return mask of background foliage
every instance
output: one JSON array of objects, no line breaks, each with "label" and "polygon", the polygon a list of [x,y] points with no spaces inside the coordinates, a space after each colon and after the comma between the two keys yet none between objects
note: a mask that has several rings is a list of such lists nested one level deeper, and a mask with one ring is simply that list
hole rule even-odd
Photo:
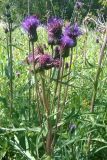
[{"label": "background foliage", "polygon": [[[73,10],[76,2],[76,0],[39,0],[18,0],[4,0],[6,1],[1,0],[0,3],[0,14],[2,17],[2,13],[6,12],[5,11],[5,5],[9,2],[11,5],[12,10],[14,19],[16,22],[22,20],[22,18],[26,16],[28,13],[31,14],[35,14],[35,13],[39,15],[42,19],[46,21],[47,18],[51,15],[56,15],[67,19],[71,19],[72,17]],[[98,15],[98,13],[103,13],[105,18],[106,18],[107,12],[107,2],[103,0],[82,0],[83,6],[81,10],[79,11],[81,15],[80,18],[81,19],[85,17],[88,13],[91,13],[93,15]]]}]

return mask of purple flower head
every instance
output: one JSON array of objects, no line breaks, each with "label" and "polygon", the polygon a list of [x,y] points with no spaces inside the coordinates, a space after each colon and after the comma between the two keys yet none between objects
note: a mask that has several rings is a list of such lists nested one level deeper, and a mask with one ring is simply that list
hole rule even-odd
[{"label": "purple flower head", "polygon": [[62,30],[63,23],[61,19],[56,18],[52,18],[48,20],[48,25],[47,23],[48,29],[48,43],[54,45],[59,43],[59,39],[61,38]]},{"label": "purple flower head", "polygon": [[36,29],[38,27],[39,23],[40,23],[38,18],[36,17],[38,16],[33,16],[35,15],[26,17],[22,23],[23,28],[28,32],[31,32],[33,30],[31,29]]},{"label": "purple flower head", "polygon": [[53,60],[51,56],[47,54],[43,54],[45,55],[41,55],[38,60],[38,61],[42,67],[43,65],[44,67],[44,65],[52,63],[52,59]]},{"label": "purple flower head", "polygon": [[44,55],[40,55],[40,56],[37,63],[39,64],[39,70],[48,69],[52,68],[53,66],[52,62],[53,64],[53,59],[51,55],[47,54],[42,54]]},{"label": "purple flower head", "polygon": [[71,26],[69,24],[65,29],[64,35],[66,35],[70,37],[71,38],[75,38],[81,35],[82,33],[77,23],[75,23],[75,24]]},{"label": "purple flower head", "polygon": [[60,50],[63,57],[68,57],[69,55],[69,49],[75,46],[76,45],[76,41],[68,36],[66,35],[64,35],[61,39],[60,46]]},{"label": "purple flower head", "polygon": [[36,54],[32,55],[34,54],[29,54],[27,58],[27,60],[28,64],[35,63],[35,70],[38,71],[45,69],[48,69],[53,67],[53,60],[54,60],[51,55],[47,54]]},{"label": "purple flower head", "polygon": [[24,31],[27,31],[30,36],[30,38],[32,41],[36,41],[37,39],[37,35],[36,30],[38,26],[40,23],[39,18],[38,20],[37,16],[33,16],[35,15],[26,17],[22,23],[22,27],[26,30]]},{"label": "purple flower head", "polygon": [[64,48],[69,48],[73,47],[75,43],[73,39],[66,35],[64,36],[62,36],[61,41],[61,46],[64,50]]},{"label": "purple flower head", "polygon": [[62,33],[62,29],[63,23],[61,19],[56,18],[52,18],[48,20],[48,25],[47,23],[48,28],[48,32],[50,32],[54,33],[54,34],[56,37]]}]

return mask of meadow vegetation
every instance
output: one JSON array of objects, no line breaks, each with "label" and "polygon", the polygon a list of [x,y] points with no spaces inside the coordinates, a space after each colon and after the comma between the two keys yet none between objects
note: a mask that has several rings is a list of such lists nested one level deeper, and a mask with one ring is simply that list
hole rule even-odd
[{"label": "meadow vegetation", "polygon": [[[32,33],[32,30],[29,25],[28,19],[26,23],[26,18],[18,24],[14,23],[11,18],[6,15],[4,24],[0,26],[0,160],[107,160],[107,79],[107,25],[103,18],[89,15],[84,18],[80,26],[76,26],[75,18],[71,21],[54,18],[44,23],[38,21],[38,17],[30,17],[35,25]],[[6,6],[6,11],[10,13],[10,6]],[[71,30],[69,32],[69,26]]]}]

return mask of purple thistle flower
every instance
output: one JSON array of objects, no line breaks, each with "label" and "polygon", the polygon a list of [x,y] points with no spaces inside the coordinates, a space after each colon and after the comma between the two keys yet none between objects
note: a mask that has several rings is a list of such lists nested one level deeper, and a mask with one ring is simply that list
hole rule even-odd
[{"label": "purple thistle flower", "polygon": [[60,65],[60,60],[57,56],[57,58],[53,58],[50,54],[45,53],[42,46],[38,45],[36,49],[34,50],[34,54],[32,53],[29,54],[26,59],[27,63],[30,64],[35,63],[35,71],[38,72],[44,70],[49,69],[53,67],[59,67]]},{"label": "purple thistle flower", "polygon": [[70,48],[74,46],[75,44],[74,40],[68,36],[65,35],[65,37],[64,35],[61,39],[61,46],[63,49],[66,48]]},{"label": "purple thistle flower", "polygon": [[36,17],[38,16],[28,16],[30,17],[26,17],[22,23],[23,28],[28,32],[31,32],[33,30],[31,29],[36,29],[38,27],[39,23],[40,23],[38,18]]},{"label": "purple thistle flower", "polygon": [[28,65],[29,64],[30,64],[34,62],[35,64],[35,70],[38,71],[45,69],[49,69],[53,67],[53,60],[54,60],[51,55],[45,54],[36,54],[32,55],[34,54],[29,54],[27,58]]},{"label": "purple thistle flower", "polygon": [[61,38],[60,45],[60,50],[63,57],[68,57],[69,55],[69,49],[75,46],[76,44],[76,40],[73,39],[66,35],[65,35]]},{"label": "purple thistle flower", "polygon": [[75,38],[81,35],[82,35],[82,33],[77,23],[75,23],[75,24],[71,26],[69,24],[65,29],[64,35],[66,35],[70,37],[71,38]]},{"label": "purple thistle flower", "polygon": [[48,31],[48,43],[54,45],[59,43],[59,39],[61,38],[62,30],[63,23],[61,19],[56,18],[52,18],[48,20],[48,25],[47,23]]},{"label": "purple thistle flower", "polygon": [[[55,18],[50,19],[48,21],[48,25],[47,23],[48,27],[48,31],[54,33],[55,35],[56,36],[61,33],[62,33],[62,28],[63,24],[61,19]],[[60,33],[59,34],[59,32],[60,32]]]},{"label": "purple thistle flower", "polygon": [[43,67],[47,66],[47,65],[52,63],[53,59],[51,56],[52,55],[44,54],[42,56],[41,54],[38,60],[39,63],[41,67]]},{"label": "purple thistle flower", "polygon": [[24,31],[27,31],[30,36],[30,40],[32,41],[36,41],[37,39],[37,35],[36,30],[38,26],[40,23],[39,18],[38,20],[37,16],[33,16],[35,15],[26,17],[22,23],[22,27],[26,30]]}]

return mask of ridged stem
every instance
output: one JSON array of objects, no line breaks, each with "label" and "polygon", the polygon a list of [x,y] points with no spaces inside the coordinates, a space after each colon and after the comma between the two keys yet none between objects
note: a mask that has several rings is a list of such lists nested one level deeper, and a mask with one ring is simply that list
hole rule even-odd
[{"label": "ridged stem", "polygon": [[10,71],[10,115],[12,118],[13,101],[13,61],[12,48],[12,24],[13,23],[9,22],[9,57],[10,55],[9,59]]},{"label": "ridged stem", "polygon": [[[30,123],[31,113],[31,74],[29,70],[28,84],[29,84],[29,121]],[[30,52],[30,39],[29,41],[29,54]]]},{"label": "ridged stem", "polygon": [[[35,59],[34,46],[34,42],[30,43],[32,44],[32,48],[33,58],[33,64],[34,78],[35,82],[34,89],[35,94],[37,103],[37,108],[36,106],[38,116],[39,124],[42,129],[42,114],[40,110],[39,100],[41,99],[41,94],[40,96],[39,88],[38,84],[36,71],[35,68]],[[43,135],[42,133],[42,137],[44,148],[45,150],[45,144]]]},{"label": "ridged stem", "polygon": [[61,82],[59,84],[58,97],[58,101],[57,114],[57,124],[60,118],[61,108],[60,110],[61,100],[61,94],[62,82],[61,84],[64,70],[64,62],[65,62],[63,58],[61,56],[61,61],[60,59],[61,63],[61,66],[60,71],[61,69],[60,80]]},{"label": "ridged stem", "polygon": [[43,103],[46,113],[47,118],[48,132],[46,139],[46,151],[49,156],[51,156],[52,150],[52,128],[50,118],[49,119],[50,113],[50,108],[48,100],[46,93],[45,82],[45,74],[46,73],[42,72],[41,77],[42,91]]},{"label": "ridged stem", "polygon": [[94,84],[94,88],[91,102],[90,108],[91,112],[94,112],[94,105],[97,93],[98,83],[100,75],[102,62],[104,57],[104,53],[106,53],[104,51],[106,47],[107,43],[107,32],[105,35],[104,41],[101,48],[100,53],[99,61],[98,62],[98,66],[95,78]]},{"label": "ridged stem", "polygon": [[[101,67],[104,56],[105,51],[104,53],[107,43],[107,30],[106,32],[103,44],[102,45],[100,52],[100,58],[99,56],[98,66],[96,74],[94,83],[94,87],[91,101],[90,110],[92,114],[94,111],[94,106],[96,98],[98,86],[99,79],[101,71]],[[87,154],[88,154],[90,150],[91,141],[92,137],[92,134],[90,133],[88,138],[87,147],[88,145]]]},{"label": "ridged stem", "polygon": [[[73,49],[71,49],[70,57],[70,61],[68,73],[67,82],[69,82],[71,70],[71,66],[73,57]],[[65,89],[65,93],[64,96],[65,94],[64,99],[62,112],[63,114],[63,111],[67,97],[68,89],[68,84]]]}]

